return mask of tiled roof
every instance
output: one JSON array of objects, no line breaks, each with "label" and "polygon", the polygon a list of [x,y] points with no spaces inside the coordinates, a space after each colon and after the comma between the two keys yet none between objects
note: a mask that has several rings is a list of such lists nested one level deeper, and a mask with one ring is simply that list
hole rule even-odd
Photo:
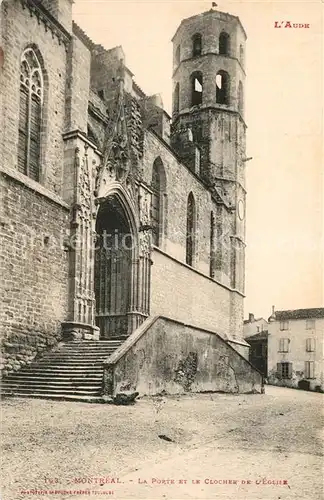
[{"label": "tiled roof", "polygon": [[285,310],[279,311],[275,311],[275,319],[279,321],[284,320],[305,319],[320,318],[324,318],[324,308],[309,308],[307,309]]}]

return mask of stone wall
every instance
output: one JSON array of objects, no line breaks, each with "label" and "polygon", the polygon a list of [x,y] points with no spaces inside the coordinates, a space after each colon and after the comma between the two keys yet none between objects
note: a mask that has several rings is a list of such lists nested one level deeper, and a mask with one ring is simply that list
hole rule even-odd
[{"label": "stone wall", "polygon": [[197,223],[196,225],[194,267],[209,275],[210,257],[210,210],[216,210],[216,205],[212,202],[210,194],[206,189],[203,183],[188,169],[180,163],[164,142],[151,132],[146,132],[144,139],[143,172],[143,179],[149,186],[152,181],[153,164],[156,158],[160,158],[165,172],[166,186],[166,209],[164,215],[166,224],[162,248],[173,257],[185,262],[186,246],[186,236],[187,204],[189,193],[192,192],[195,198]]},{"label": "stone wall", "polygon": [[1,298],[4,306],[1,311],[1,336],[3,340],[4,356],[2,363],[5,373],[10,370],[15,370],[30,360],[38,353],[48,347],[52,347],[60,337],[61,323],[66,317],[68,298],[68,255],[64,252],[63,245],[64,236],[69,224],[69,211],[66,205],[34,191],[36,182],[29,180],[29,187],[24,184],[25,176],[17,173],[15,177],[1,173],[1,197],[2,201],[1,214]]},{"label": "stone wall", "polygon": [[73,0],[42,0],[41,4],[50,12],[53,16],[69,33],[72,29],[72,8]]},{"label": "stone wall", "polygon": [[163,393],[178,394],[189,392],[203,392],[207,391],[216,392],[242,393],[261,392],[263,383],[262,376],[252,365],[225,342],[215,333],[194,327],[162,317],[148,319],[106,362],[104,377],[104,393],[110,397],[123,392],[137,392],[141,395],[154,395]]},{"label": "stone wall", "polygon": [[[151,282],[151,315],[161,314],[182,321],[186,321],[195,326],[216,331],[224,338],[242,338],[242,327],[239,322],[243,308],[243,297],[218,283],[200,272],[193,271],[189,266],[172,258],[155,248],[152,255]],[[233,294],[237,295],[237,301],[236,308],[233,308],[232,299]],[[236,323],[231,323],[237,319]]]},{"label": "stone wall", "polygon": [[[224,234],[232,229],[225,226],[226,217],[225,208],[219,215],[220,220],[218,225],[218,207],[201,181],[188,169],[180,163],[164,142],[157,137],[151,132],[146,132],[144,139],[143,172],[144,181],[150,186],[154,160],[160,157],[165,173],[166,187],[163,218],[164,233],[160,247],[167,254],[181,263],[185,263],[186,257],[186,229],[187,203],[189,192],[193,193],[196,205],[196,221],[194,268],[205,275],[203,279],[187,267],[185,268],[155,251],[153,255],[152,278],[152,314],[164,314],[182,320],[188,313],[191,304],[195,304],[195,313],[191,313],[191,321],[195,324],[199,324],[238,339],[243,338],[243,295],[230,289],[232,271],[231,260],[232,251],[230,240],[225,238]],[[209,281],[211,252],[210,238],[211,224],[210,226],[211,211],[215,217],[215,244],[214,249],[216,253],[214,276],[223,287],[211,279]],[[193,290],[200,294],[199,286],[203,283],[203,297],[207,293],[209,297],[207,302],[198,310],[197,297]],[[178,309],[168,300],[169,290],[175,287],[179,302]],[[226,326],[222,324],[222,317],[226,318]],[[222,229],[218,235],[218,227]],[[162,311],[157,310],[161,305]],[[168,275],[170,265],[172,269]]]}]

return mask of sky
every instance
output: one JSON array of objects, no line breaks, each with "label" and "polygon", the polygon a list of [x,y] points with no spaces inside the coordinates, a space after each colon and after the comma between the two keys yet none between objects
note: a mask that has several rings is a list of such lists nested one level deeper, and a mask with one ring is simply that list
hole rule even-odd
[{"label": "sky", "polygon": [[[246,60],[245,118],[247,123],[247,157],[254,158],[247,163],[247,183],[246,284],[245,317],[251,311],[257,316],[269,317],[272,304],[278,310],[324,306],[323,234],[324,230],[323,203],[323,90],[324,84],[323,11],[324,5],[321,0],[311,1],[227,1],[218,0],[218,10],[239,16],[247,33]],[[122,44],[126,57],[126,64],[134,74],[136,82],[148,95],[161,94],[165,109],[170,113],[171,103],[172,37],[182,19],[211,9],[211,1],[151,0],[146,1],[112,0],[74,0],[73,17],[93,41],[109,48]],[[309,28],[274,28],[276,22],[309,24]]]}]

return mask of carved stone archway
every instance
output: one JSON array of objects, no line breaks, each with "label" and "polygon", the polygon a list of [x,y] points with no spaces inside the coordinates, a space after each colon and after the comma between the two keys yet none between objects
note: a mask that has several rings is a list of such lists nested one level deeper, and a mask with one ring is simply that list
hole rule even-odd
[{"label": "carved stone archway", "polygon": [[128,335],[142,323],[149,314],[150,300],[151,236],[140,220],[138,207],[134,204],[133,199],[123,185],[116,181],[109,183],[103,195],[96,200],[98,207],[97,213],[96,228],[97,239],[94,266],[94,288],[96,300],[96,324],[100,329],[100,338],[105,339]]},{"label": "carved stone archway", "polygon": [[[116,87],[116,100],[112,108],[103,143],[102,152],[98,150],[91,137],[87,138],[78,131],[65,133],[65,186],[64,199],[71,204],[71,225],[65,248],[69,255],[70,266],[69,277],[69,301],[67,315],[67,321],[62,324],[63,336],[67,339],[99,339],[99,328],[94,324],[99,322],[99,310],[104,310],[105,317],[113,316],[113,310],[106,306],[105,299],[96,288],[95,265],[96,250],[93,244],[98,238],[97,229],[99,229],[99,242],[105,227],[105,221],[97,222],[106,213],[114,221],[106,224],[108,231],[121,230],[121,239],[128,231],[132,238],[132,251],[125,254],[125,272],[127,276],[127,289],[114,290],[118,293],[126,293],[126,299],[123,305],[119,297],[119,314],[124,317],[121,325],[115,324],[108,328],[101,327],[105,336],[129,334],[141,324],[149,314],[150,298],[151,237],[152,230],[150,208],[152,191],[142,180],[143,134],[140,107],[136,99],[125,95],[124,80],[126,69],[121,61]],[[110,268],[117,278],[119,272]],[[101,301],[97,308],[96,299]]]}]

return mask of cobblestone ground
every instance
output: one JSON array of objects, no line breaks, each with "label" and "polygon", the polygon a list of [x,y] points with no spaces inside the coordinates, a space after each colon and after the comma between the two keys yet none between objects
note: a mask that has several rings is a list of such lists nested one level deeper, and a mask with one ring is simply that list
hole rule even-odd
[{"label": "cobblestone ground", "polygon": [[23,498],[70,499],[92,498],[141,499],[201,499],[288,500],[292,499],[323,500],[322,477],[323,442],[322,437],[322,412],[323,394],[266,386],[266,395],[236,395],[210,394],[163,398],[141,399],[133,406],[118,406],[46,401],[34,399],[7,399],[3,402],[2,417],[2,500],[19,500]]}]

